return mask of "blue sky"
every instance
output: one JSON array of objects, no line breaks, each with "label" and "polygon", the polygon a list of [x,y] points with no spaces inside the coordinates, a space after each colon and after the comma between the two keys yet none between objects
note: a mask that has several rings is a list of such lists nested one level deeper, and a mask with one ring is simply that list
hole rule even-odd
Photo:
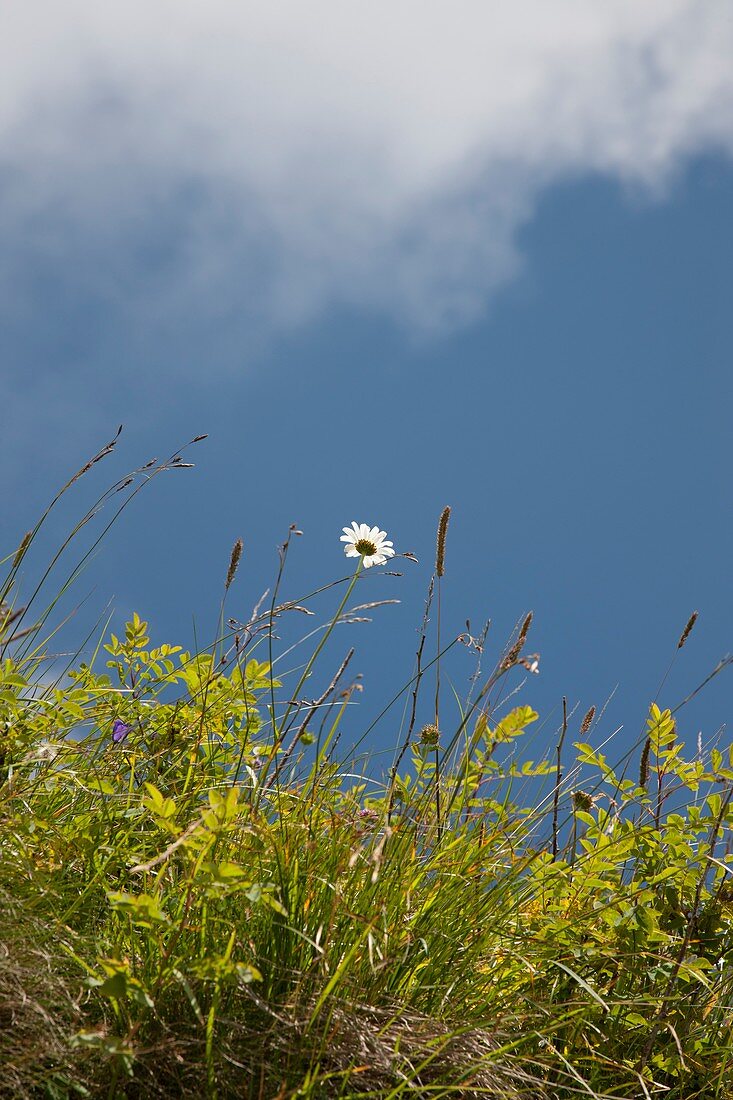
[{"label": "blue sky", "polygon": [[[230,548],[241,534],[246,550],[228,611],[244,617],[273,576],[276,548],[292,521],[302,527],[286,583],[292,596],[340,574],[340,527],[354,519],[377,523],[421,560],[400,578],[368,578],[369,598],[400,598],[328,651],[324,679],[353,640],[366,688],[354,735],[410,672],[440,509],[452,505],[443,616],[446,635],[492,618],[488,650],[494,654],[525,610],[536,612],[530,648],[542,651],[541,670],[523,693],[549,720],[541,737],[553,735],[563,693],[581,712],[617,689],[596,738],[623,726],[617,746],[635,738],[690,611],[701,618],[661,698],[674,705],[732,646],[730,456],[733,247],[733,91],[724,56],[733,31],[721,4],[560,5],[565,17],[545,26],[541,6],[525,3],[530,32],[514,16],[465,4],[470,31],[463,36],[430,5],[412,70],[398,64],[413,5],[400,8],[391,40],[349,19],[319,36],[298,25],[297,5],[274,17],[253,3],[247,25],[232,4],[213,4],[200,52],[201,13],[186,4],[173,48],[164,36],[163,4],[148,17],[140,50],[132,23],[115,26],[82,2],[65,29],[52,16],[42,32],[17,16],[15,52],[27,59],[3,78],[16,90],[17,114],[0,118],[0,233],[3,242],[0,365],[5,400],[0,527],[9,549],[65,475],[125,423],[118,453],[79,490],[78,507],[110,477],[203,431],[193,470],[161,480],[133,504],[78,589],[92,593],[79,625],[112,600],[117,620],[137,609],[170,641],[211,634]],[[732,684],[724,674],[682,714],[685,738],[712,737],[729,716]],[[448,667],[459,694],[473,668],[464,650]],[[399,714],[375,732],[375,747],[390,746]],[[493,50],[498,70],[487,85],[483,71]],[[66,48],[49,68],[56,34]]]}]

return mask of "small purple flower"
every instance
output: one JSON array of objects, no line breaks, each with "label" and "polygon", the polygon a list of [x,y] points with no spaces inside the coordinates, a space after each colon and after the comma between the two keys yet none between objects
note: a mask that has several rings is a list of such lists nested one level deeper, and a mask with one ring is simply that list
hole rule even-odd
[{"label": "small purple flower", "polygon": [[112,741],[117,744],[121,743],[131,731],[132,727],[120,719],[115,719],[112,729]]}]

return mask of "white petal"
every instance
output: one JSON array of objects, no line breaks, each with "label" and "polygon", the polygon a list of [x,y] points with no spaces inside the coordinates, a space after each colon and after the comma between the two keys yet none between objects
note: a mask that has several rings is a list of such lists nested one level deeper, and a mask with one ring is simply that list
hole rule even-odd
[{"label": "white petal", "polygon": [[346,546],[344,548],[345,555],[348,557],[358,557],[360,556],[358,552],[355,548],[353,544]]}]

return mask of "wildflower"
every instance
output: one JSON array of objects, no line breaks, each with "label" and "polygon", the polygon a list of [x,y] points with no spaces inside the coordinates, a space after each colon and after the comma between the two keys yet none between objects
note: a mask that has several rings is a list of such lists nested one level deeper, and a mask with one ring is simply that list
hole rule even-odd
[{"label": "wildflower", "polygon": [[368,808],[364,808],[358,812],[356,821],[354,823],[355,828],[359,836],[362,836],[369,831],[372,826],[378,821],[379,817],[377,812]]},{"label": "wildflower", "polygon": [[126,723],[120,719],[116,719],[112,728],[112,741],[117,744],[122,743],[132,730],[132,726]]},{"label": "wildflower", "polygon": [[578,810],[587,812],[593,807],[593,798],[585,792],[581,790],[575,790],[572,795],[573,804],[576,811]]},{"label": "wildflower", "polygon": [[365,568],[378,564],[382,564],[395,554],[392,541],[386,539],[386,532],[380,530],[376,527],[369,528],[366,524],[358,524],[352,520],[352,528],[343,527],[344,534],[340,537],[340,541],[345,542],[344,551],[347,557],[361,557]]},{"label": "wildflower", "polygon": [[439,748],[440,733],[438,727],[434,724],[428,724],[423,727],[420,733],[420,741],[421,745],[431,748]]}]

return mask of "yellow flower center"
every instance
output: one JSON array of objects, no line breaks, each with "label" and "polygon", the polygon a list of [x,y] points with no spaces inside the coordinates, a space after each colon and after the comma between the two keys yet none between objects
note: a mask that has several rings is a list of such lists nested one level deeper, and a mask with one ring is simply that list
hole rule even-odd
[{"label": "yellow flower center", "polygon": [[377,548],[374,543],[367,539],[361,539],[355,543],[355,548],[360,555],[365,556],[371,556],[377,554]]}]

